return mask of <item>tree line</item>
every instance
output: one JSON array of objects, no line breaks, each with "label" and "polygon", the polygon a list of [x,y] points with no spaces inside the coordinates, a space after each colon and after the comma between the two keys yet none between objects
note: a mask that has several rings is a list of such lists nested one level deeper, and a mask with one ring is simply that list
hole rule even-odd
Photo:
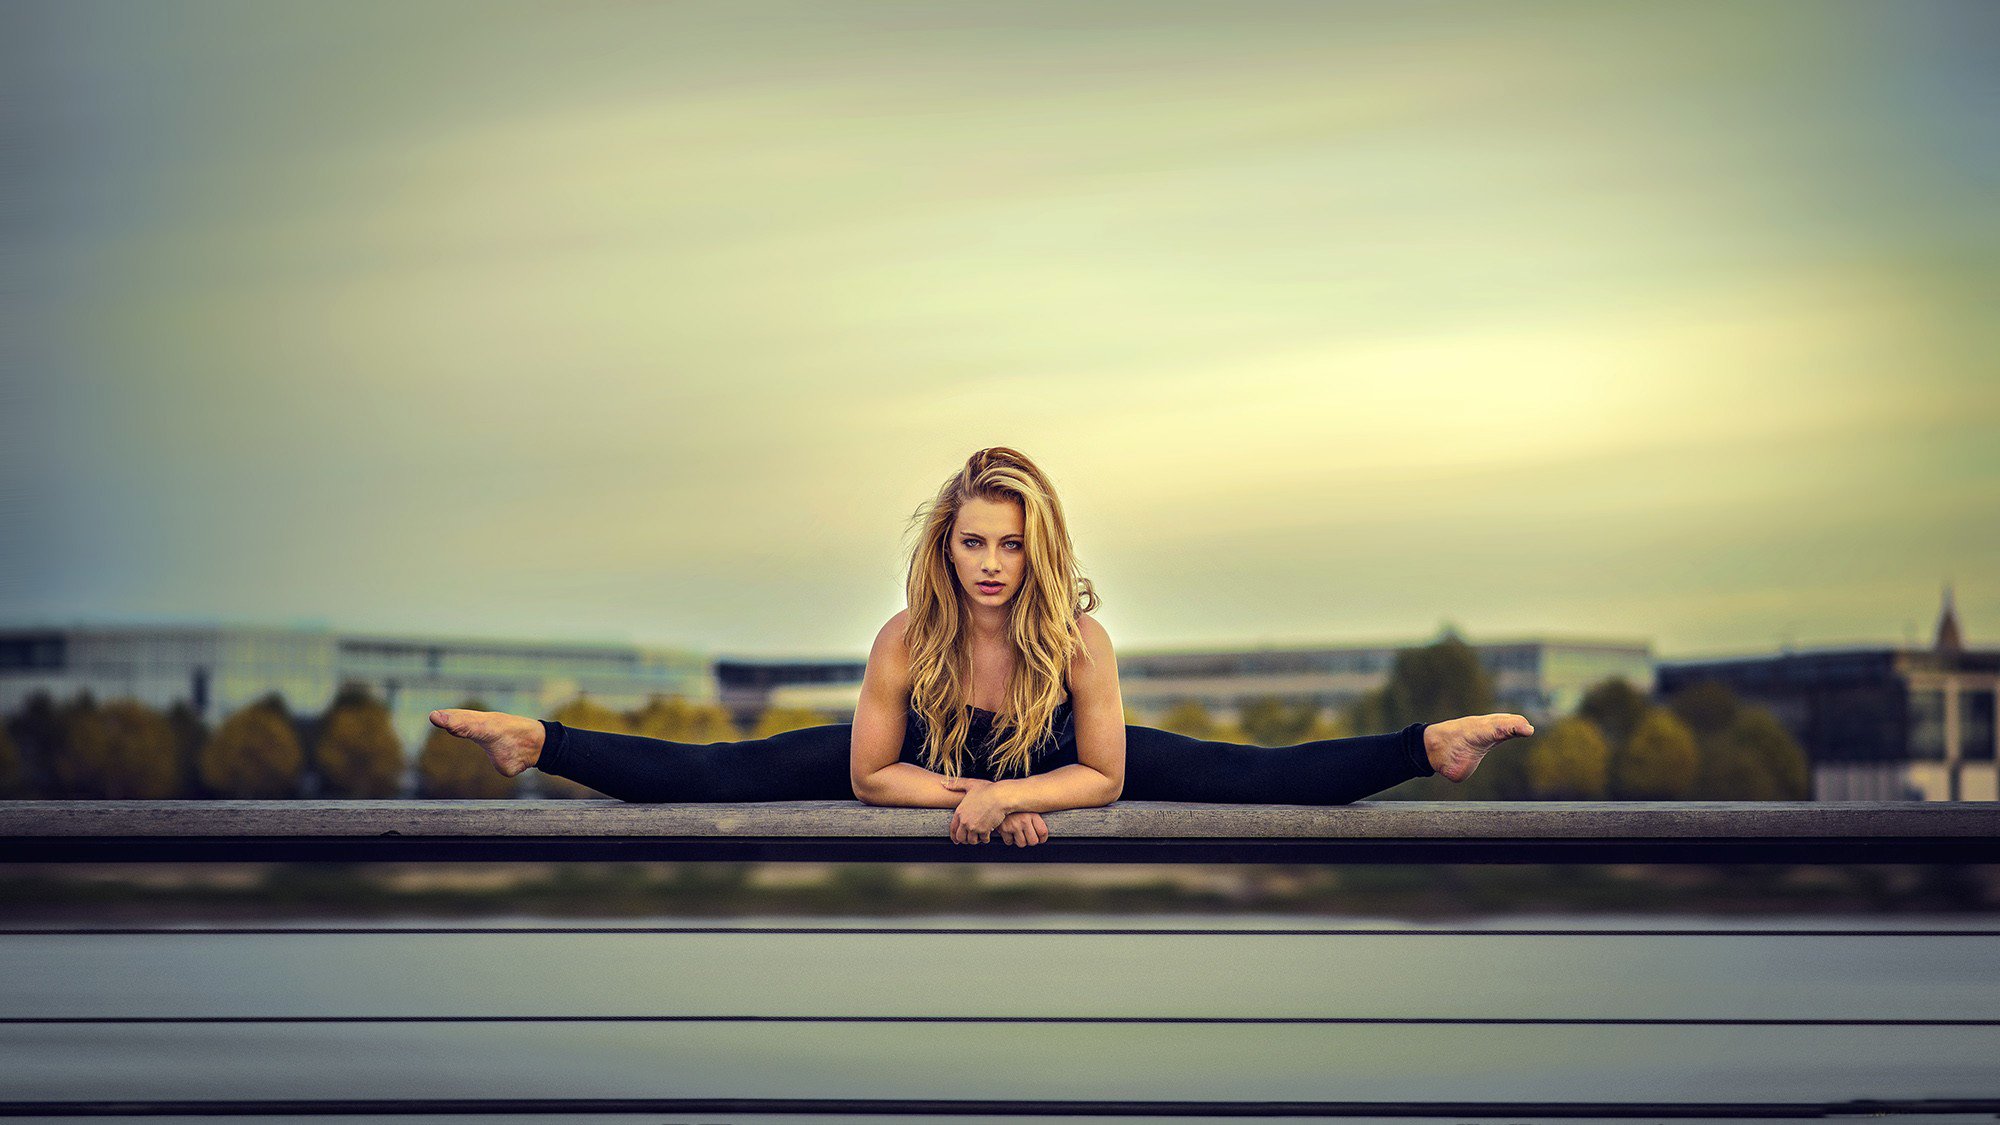
[{"label": "tree line", "polygon": [[[178,703],[165,713],[132,699],[99,703],[86,692],[59,704],[47,693],[35,693],[0,729],[0,799],[394,798],[404,791],[405,754],[386,705],[363,686],[348,685],[317,715],[293,716],[276,692],[238,710],[210,730],[187,703]],[[787,707],[768,707],[749,733],[739,729],[720,705],[657,695],[636,711],[620,712],[581,696],[549,717],[567,725],[701,743],[756,737],[833,721],[819,712]],[[517,795],[524,779],[501,777],[476,744],[433,728],[416,752],[415,796],[434,798],[504,798]],[[555,796],[597,795],[567,779],[539,776],[541,792]],[[458,707],[489,710],[479,699],[466,699]]]},{"label": "tree line", "polygon": [[[1767,709],[1748,703],[1720,682],[1705,682],[1656,701],[1623,679],[1612,677],[1589,688],[1575,713],[1550,722],[1536,716],[1537,734],[1490,752],[1470,780],[1457,785],[1436,777],[1408,782],[1380,795],[1385,799],[1491,800],[1574,799],[1659,800],[1805,800],[1811,797],[1810,769],[1806,752]],[[1266,698],[1245,703],[1235,724],[1225,724],[1199,703],[1182,703],[1166,711],[1154,725],[1196,738],[1271,746],[1399,729],[1410,724],[1499,711],[1491,678],[1472,647],[1448,632],[1436,643],[1398,653],[1386,684],[1339,710]]]},{"label": "tree line", "polygon": [[[293,717],[275,693],[233,713],[211,732],[184,702],[163,713],[128,698],[99,705],[86,693],[59,705],[44,692],[33,696],[0,730],[0,798],[131,799],[210,798],[391,798],[404,791],[405,756],[385,705],[364,687],[348,684],[317,716]],[[1811,794],[1806,754],[1772,714],[1711,681],[1656,701],[1620,678],[1591,687],[1574,715],[1537,722],[1537,735],[1500,748],[1461,786],[1435,778],[1407,782],[1382,796],[1391,799],[1804,800]],[[1471,647],[1449,632],[1433,645],[1401,651],[1384,686],[1337,710],[1268,697],[1249,701],[1226,723],[1196,701],[1175,705],[1152,724],[1201,739],[1273,746],[1399,729],[1408,724],[1497,711],[1493,682]],[[768,707],[750,730],[739,728],[721,705],[656,695],[635,711],[619,711],[580,695],[549,717],[568,726],[697,743],[755,738],[834,721],[823,713],[792,707]],[[504,798],[517,795],[525,779],[500,777],[475,744],[432,729],[416,754],[415,795],[438,798]],[[564,778],[535,774],[540,793],[560,797],[592,796],[594,791]],[[458,706],[489,709],[475,698]]]}]

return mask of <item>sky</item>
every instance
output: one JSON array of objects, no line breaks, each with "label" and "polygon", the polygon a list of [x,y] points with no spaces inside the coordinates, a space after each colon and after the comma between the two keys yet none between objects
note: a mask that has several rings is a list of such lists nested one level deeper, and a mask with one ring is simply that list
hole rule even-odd
[{"label": "sky", "polygon": [[681,3],[78,3],[4,7],[6,385],[0,388],[0,624],[215,622],[513,638],[626,641],[740,655],[860,654],[901,600],[909,515],[978,447],[1023,449],[1052,476],[1120,648],[1415,641],[1449,624],[1473,641],[1538,636],[1646,641],[1663,657],[1929,641],[1946,581],[1970,644],[2000,644],[2000,7],[1977,3]]}]

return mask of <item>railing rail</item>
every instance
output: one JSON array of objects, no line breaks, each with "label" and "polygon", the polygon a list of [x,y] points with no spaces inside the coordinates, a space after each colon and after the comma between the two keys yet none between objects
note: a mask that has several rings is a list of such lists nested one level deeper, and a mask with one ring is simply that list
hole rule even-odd
[{"label": "railing rail", "polygon": [[857,802],[654,805],[589,799],[554,801],[0,801],[0,862],[589,860],[1264,863],[2000,863],[2000,802],[1365,802],[1335,807],[1134,802],[1048,814],[1052,839],[1032,848],[953,845],[946,835],[949,811],[866,806]]}]

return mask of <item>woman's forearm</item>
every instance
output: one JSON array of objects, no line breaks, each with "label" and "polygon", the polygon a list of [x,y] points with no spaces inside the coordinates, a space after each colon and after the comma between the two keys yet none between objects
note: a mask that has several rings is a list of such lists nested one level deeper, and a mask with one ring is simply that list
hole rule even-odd
[{"label": "woman's forearm", "polygon": [[1076,808],[1099,807],[1115,802],[1123,787],[1102,772],[1083,764],[1070,764],[1045,773],[999,781],[993,785],[1007,812],[1050,812]]},{"label": "woman's forearm", "polygon": [[856,797],[867,804],[885,806],[931,808],[956,808],[966,794],[943,787],[944,776],[907,762],[896,762],[872,773],[856,786]]}]

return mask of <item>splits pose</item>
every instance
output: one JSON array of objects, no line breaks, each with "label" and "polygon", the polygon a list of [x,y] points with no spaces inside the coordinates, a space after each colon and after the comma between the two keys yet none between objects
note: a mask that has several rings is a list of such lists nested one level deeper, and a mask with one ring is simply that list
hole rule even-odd
[{"label": "splits pose", "polygon": [[1206,741],[1125,722],[1115,659],[1106,630],[1091,616],[1099,599],[1080,571],[1057,496],[1043,472],[1018,451],[997,447],[976,452],[916,514],[921,527],[907,573],[908,607],[889,620],[873,642],[854,720],[744,741],[699,745],[582,729],[505,713],[450,709],[431,713],[432,724],[481,745],[499,771],[510,777],[532,767],[634,803],[854,799],[877,805],[955,809],[949,832],[954,843],[985,843],[995,834],[1023,848],[1048,839],[1043,813],[1134,800],[1311,805],[1346,804],[1413,778],[1437,774],[1462,782],[1494,745],[1534,732],[1520,714],[1472,716],[1388,733],[1267,748]]}]

